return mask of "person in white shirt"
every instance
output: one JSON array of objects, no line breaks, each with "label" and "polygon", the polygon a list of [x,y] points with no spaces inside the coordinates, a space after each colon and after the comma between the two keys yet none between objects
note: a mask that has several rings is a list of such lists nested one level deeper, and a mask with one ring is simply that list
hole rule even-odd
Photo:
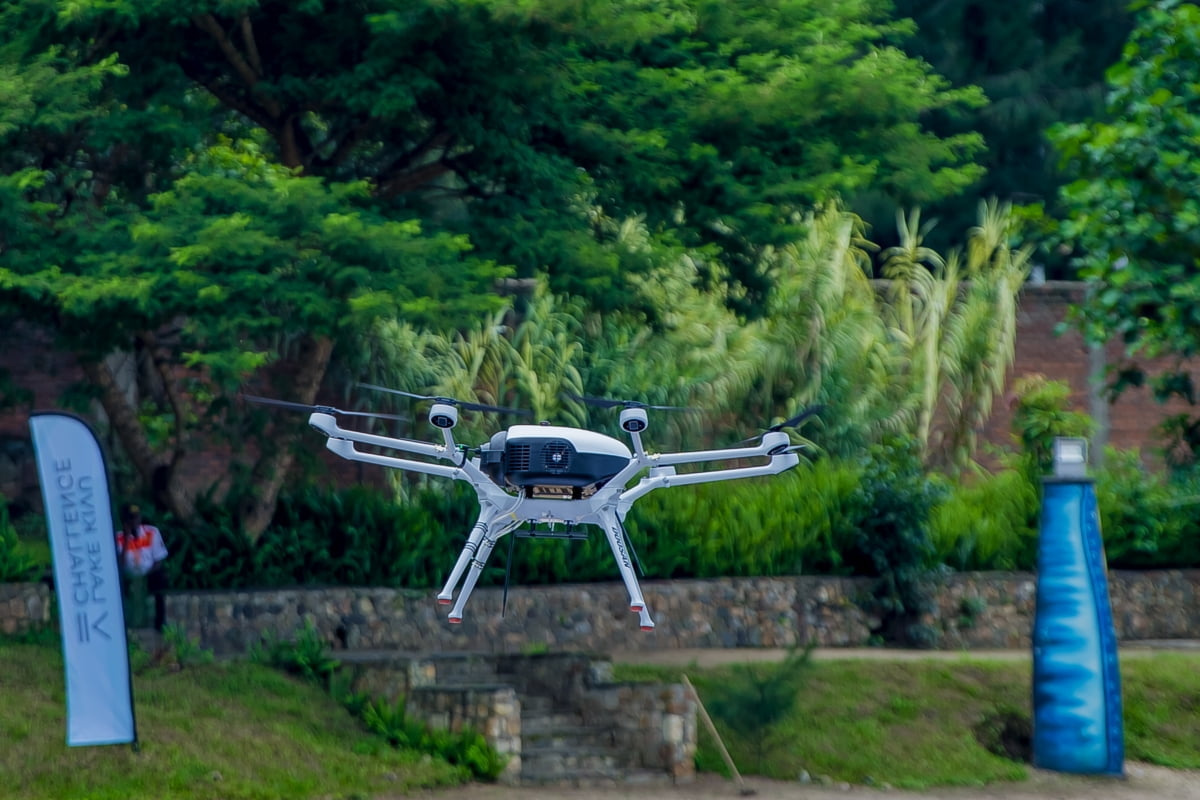
[{"label": "person in white shirt", "polygon": [[[136,579],[145,578],[146,590],[154,596],[154,629],[161,632],[165,624],[165,592],[168,586],[165,563],[168,553],[159,528],[143,523],[139,506],[127,503],[121,509],[122,528],[115,537],[121,568],[127,577]],[[134,617],[140,618],[143,611]]]}]

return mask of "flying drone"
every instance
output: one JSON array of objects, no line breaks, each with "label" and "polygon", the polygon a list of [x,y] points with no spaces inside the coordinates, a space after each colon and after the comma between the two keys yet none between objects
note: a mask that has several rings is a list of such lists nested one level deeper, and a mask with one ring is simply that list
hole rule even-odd
[{"label": "flying drone", "polygon": [[[820,409],[812,408],[738,445],[722,449],[657,454],[647,452],[641,439],[649,424],[648,411],[675,408],[642,403],[571,395],[574,400],[619,409],[619,426],[630,437],[630,446],[614,437],[584,429],[550,424],[515,424],[493,435],[485,445],[471,449],[456,442],[452,431],[459,421],[459,409],[519,413],[528,412],[441,397],[421,395],[369,384],[359,386],[432,402],[427,420],[442,432],[442,444],[349,430],[338,425],[336,415],[397,417],[246,396],[251,401],[310,411],[309,426],[327,437],[327,449],[348,460],[469,482],[476,493],[481,511],[437,600],[440,605],[452,605],[447,621],[461,624],[468,600],[498,541],[505,536],[585,539],[578,526],[598,526],[607,538],[629,597],[629,609],[639,615],[640,629],[648,631],[655,627],[634,570],[635,555],[623,523],[635,501],[657,489],[777,474],[798,465],[799,457],[784,428],[793,427]],[[678,474],[676,466],[763,458],[763,463]],[[451,462],[446,464],[360,450],[361,446]]]}]

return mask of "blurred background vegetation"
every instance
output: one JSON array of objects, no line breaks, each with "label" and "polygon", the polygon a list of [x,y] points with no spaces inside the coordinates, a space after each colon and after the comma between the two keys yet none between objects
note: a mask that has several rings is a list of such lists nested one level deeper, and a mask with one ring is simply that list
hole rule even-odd
[{"label": "blurred background vegetation", "polygon": [[[531,410],[536,418],[615,434],[615,416],[570,399],[573,393],[696,407],[697,413],[655,415],[649,437],[658,451],[728,445],[815,404],[824,409],[791,433],[809,459],[782,477],[650,494],[629,515],[630,535],[648,577],[838,573],[871,576],[887,639],[916,641],[929,580],[941,571],[1031,568],[1041,485],[1052,438],[1095,431],[1054,376],[1025,376],[1009,387],[1019,292],[1032,273],[1089,280],[1092,290],[1072,318],[1092,343],[1120,339],[1130,348],[1112,388],[1144,380],[1138,358],[1179,355],[1179,366],[1151,379],[1159,395],[1195,399],[1186,363],[1200,334],[1197,66],[1200,61],[1200,14],[1191,2],[1028,2],[742,1],[594,2],[194,2],[184,16],[171,3],[19,0],[0,8],[0,321],[47,338],[81,365],[84,379],[56,401],[87,416],[111,443],[117,494],[140,499],[168,538],[173,586],[180,589],[345,583],[425,588],[441,582],[474,519],[469,489],[398,473],[387,490],[333,486],[301,418],[239,403],[239,391],[409,416],[412,422],[375,422],[388,434],[426,438],[422,406],[355,389],[359,382]],[[1109,452],[1095,473],[1109,563],[1116,568],[1200,567],[1195,417],[1173,419],[1161,452]],[[512,569],[518,582],[609,580],[611,555],[601,540],[522,543]],[[24,507],[0,514],[0,581],[38,577],[48,562],[41,521]],[[998,401],[1015,409],[1011,446],[987,451],[975,439]],[[459,439],[476,445],[511,420],[493,413],[464,415]],[[228,453],[228,471],[196,489],[195,457],[214,448]],[[30,391],[0,372],[0,403],[17,415],[31,404]]]}]

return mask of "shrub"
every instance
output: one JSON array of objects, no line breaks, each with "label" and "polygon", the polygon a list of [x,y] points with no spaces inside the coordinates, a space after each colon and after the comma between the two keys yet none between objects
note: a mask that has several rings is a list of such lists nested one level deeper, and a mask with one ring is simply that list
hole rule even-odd
[{"label": "shrub", "polygon": [[1120,451],[1110,448],[1106,453],[1105,467],[1096,474],[1096,490],[1106,555],[1109,565],[1118,568],[1186,567],[1200,566],[1200,544],[1196,540],[1200,530],[1195,521],[1195,509],[1200,500],[1200,477],[1193,473],[1182,473],[1171,479],[1147,470],[1136,451]]},{"label": "shrub", "polygon": [[929,533],[936,561],[959,571],[986,570],[1029,570],[1035,566],[1039,521],[1039,487],[1030,481],[1025,471],[1009,469],[986,477],[970,485],[950,486],[948,495],[934,507],[929,520]]},{"label": "shrub", "polygon": [[796,703],[805,674],[811,664],[811,647],[802,650],[792,649],[783,662],[775,664],[743,664],[732,667],[729,679],[715,684],[711,688],[711,697],[707,705],[713,716],[751,744],[758,760],[757,772],[761,772],[773,726],[790,714]]},{"label": "shrub", "polygon": [[10,521],[6,504],[0,495],[0,583],[9,582],[22,582],[32,579],[40,570],[42,565],[36,557],[24,547]]},{"label": "shrub", "polygon": [[920,619],[933,610],[932,584],[934,579],[935,552],[928,533],[928,523],[933,509],[946,490],[923,472],[916,442],[910,439],[892,439],[872,447],[865,458],[860,480],[848,503],[858,516],[853,521],[854,536],[844,554],[846,564],[855,574],[876,577],[866,606],[881,617],[880,628],[875,633],[886,641],[926,647],[936,645],[936,633]]},{"label": "shrub", "polygon": [[332,677],[340,666],[340,662],[331,656],[327,646],[310,622],[306,621],[301,631],[293,639],[279,639],[268,636],[259,644],[255,645],[250,652],[251,661],[268,665],[313,682],[327,689],[331,687]]},{"label": "shrub", "polygon": [[636,505],[627,522],[635,545],[644,556],[647,572],[657,577],[771,576],[836,571],[842,568],[842,548],[851,531],[850,501],[860,474],[856,465],[823,460],[811,465],[802,465],[782,475],[767,478],[683,488],[651,494]]},{"label": "shrub", "polygon": [[1095,423],[1087,414],[1070,410],[1070,385],[1063,381],[1051,381],[1041,374],[1025,375],[1015,381],[1013,390],[1016,400],[1013,412],[1012,427],[1014,437],[1021,447],[1031,478],[1047,474],[1052,464],[1053,440],[1059,437],[1079,437],[1088,438],[1094,433]]}]

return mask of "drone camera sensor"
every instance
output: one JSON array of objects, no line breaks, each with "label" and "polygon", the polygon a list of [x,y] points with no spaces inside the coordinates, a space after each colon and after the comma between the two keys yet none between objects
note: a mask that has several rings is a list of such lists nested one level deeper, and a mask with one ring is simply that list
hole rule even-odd
[{"label": "drone camera sensor", "polygon": [[620,425],[622,429],[629,433],[639,433],[646,430],[648,423],[648,418],[644,409],[640,408],[629,408],[622,411],[620,418]]},{"label": "drone camera sensor", "polygon": [[457,424],[458,418],[457,410],[453,406],[448,404],[438,403],[431,408],[429,416],[430,423],[437,428],[446,429],[452,428]]}]

